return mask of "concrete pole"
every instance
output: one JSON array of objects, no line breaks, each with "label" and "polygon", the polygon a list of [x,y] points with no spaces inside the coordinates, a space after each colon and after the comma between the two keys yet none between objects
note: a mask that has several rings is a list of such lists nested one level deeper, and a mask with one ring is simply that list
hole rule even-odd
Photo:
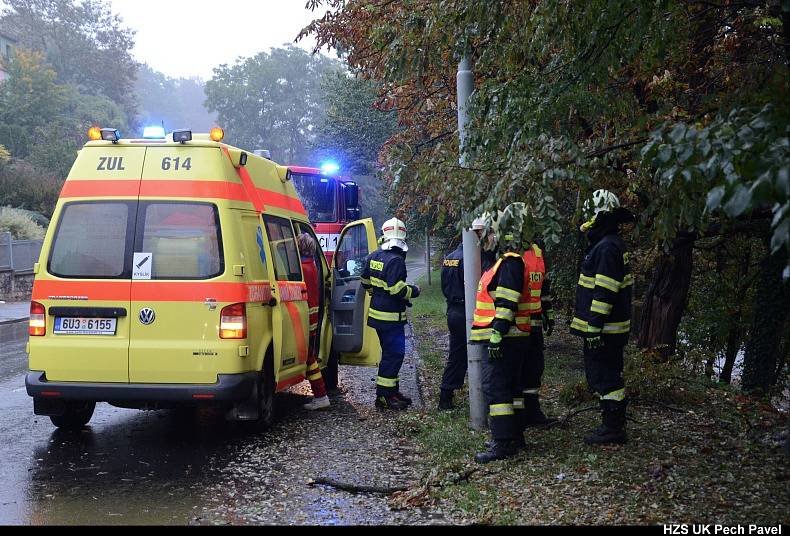
[{"label": "concrete pole", "polygon": [[430,287],[432,283],[431,280],[431,264],[430,241],[430,234],[428,230],[426,230],[426,252],[425,257],[426,255],[427,277],[427,283]]},{"label": "concrete pole", "polygon": [[[480,248],[475,233],[466,228],[463,233],[465,303],[467,342],[470,338],[477,286],[481,275]],[[481,345],[474,345],[467,343],[469,392],[470,404],[470,425],[475,430],[481,431],[487,429],[487,409],[482,390],[482,375],[481,366],[484,350]],[[468,122],[468,101],[473,89],[474,81],[469,59],[467,55],[460,60],[457,75],[458,124],[460,141],[460,156],[459,163],[463,168],[469,164],[469,157],[465,146],[467,138],[466,131],[466,126]]]}]

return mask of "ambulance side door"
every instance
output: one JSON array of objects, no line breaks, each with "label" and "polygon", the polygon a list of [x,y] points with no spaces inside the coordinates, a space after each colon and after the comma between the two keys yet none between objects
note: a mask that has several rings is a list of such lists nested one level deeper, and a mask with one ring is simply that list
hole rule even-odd
[{"label": "ambulance side door", "polygon": [[376,366],[380,360],[381,348],[375,330],[367,326],[367,320],[370,301],[370,294],[362,287],[361,277],[368,255],[377,248],[375,231],[372,219],[368,218],[350,223],[342,231],[332,263],[332,290],[330,312],[333,335],[333,348],[339,355],[339,363],[344,364],[366,366]]}]

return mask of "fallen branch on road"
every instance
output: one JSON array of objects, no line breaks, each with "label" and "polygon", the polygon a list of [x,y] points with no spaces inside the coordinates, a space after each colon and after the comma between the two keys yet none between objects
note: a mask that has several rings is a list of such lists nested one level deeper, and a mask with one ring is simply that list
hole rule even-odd
[{"label": "fallen branch on road", "polygon": [[542,429],[549,429],[556,426],[564,427],[571,418],[579,414],[589,411],[597,410],[599,406],[589,406],[569,413],[561,419],[555,422],[549,424]]},{"label": "fallen branch on road", "polygon": [[330,478],[320,477],[319,478],[311,479],[308,483],[309,486],[322,485],[330,486],[337,489],[354,493],[372,493],[390,495],[396,492],[401,492],[410,489],[405,486],[384,486],[362,485],[346,482],[338,481]]}]

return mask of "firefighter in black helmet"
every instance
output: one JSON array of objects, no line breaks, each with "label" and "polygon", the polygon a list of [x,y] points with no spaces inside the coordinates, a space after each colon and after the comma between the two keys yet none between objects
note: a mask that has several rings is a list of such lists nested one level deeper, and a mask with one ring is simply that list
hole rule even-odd
[{"label": "firefighter in black helmet", "polygon": [[571,324],[571,332],[583,337],[585,371],[589,387],[599,395],[603,423],[584,437],[584,443],[591,444],[625,443],[627,438],[625,430],[627,401],[625,395],[623,376],[624,347],[628,340],[630,329],[632,277],[625,245],[619,234],[619,226],[634,219],[633,214],[621,207],[619,200],[613,193],[606,190],[596,190],[591,201],[585,202],[585,209],[591,218],[580,227],[587,234],[589,248],[583,261],[577,286],[575,314]]}]

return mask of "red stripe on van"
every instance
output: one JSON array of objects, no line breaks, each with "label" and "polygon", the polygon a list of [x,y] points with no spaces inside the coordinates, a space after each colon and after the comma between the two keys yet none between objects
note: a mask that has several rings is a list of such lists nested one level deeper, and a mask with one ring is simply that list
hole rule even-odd
[{"label": "red stripe on van", "polygon": [[256,302],[267,302],[271,297],[271,290],[267,282],[256,284],[188,281],[182,282],[131,281],[126,280],[114,281],[37,280],[34,284],[33,293],[33,300],[46,300],[51,296],[74,296],[84,297],[92,301],[179,301],[204,302],[206,298],[212,298],[219,302],[241,303]]},{"label": "red stripe on van", "polygon": [[[135,197],[139,196],[148,197],[194,198],[209,199],[221,199],[255,203],[248,196],[243,184],[221,181],[191,180],[160,180],[156,179],[130,180],[90,180],[70,179],[65,182],[60,197],[65,198]],[[305,215],[306,211],[299,200],[277,192],[251,186],[255,192],[255,196],[264,208],[269,207],[287,210]],[[256,205],[256,210],[261,211]]]}]

